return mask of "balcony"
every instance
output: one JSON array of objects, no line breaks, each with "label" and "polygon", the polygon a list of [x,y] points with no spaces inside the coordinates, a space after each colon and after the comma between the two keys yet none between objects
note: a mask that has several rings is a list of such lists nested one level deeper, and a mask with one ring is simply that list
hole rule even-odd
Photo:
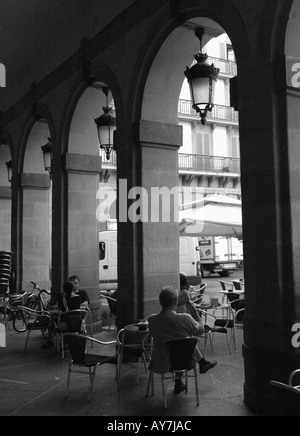
[{"label": "balcony", "polygon": [[213,63],[215,67],[220,69],[220,76],[229,77],[235,77],[237,74],[237,66],[236,62],[230,61],[223,59],[211,57],[208,57],[207,63]]},{"label": "balcony", "polygon": [[240,159],[227,157],[204,156],[200,155],[188,154],[183,154],[179,153],[179,171],[189,171],[211,173],[231,173],[240,174]]},{"label": "balcony", "polygon": [[[211,112],[208,112],[207,121],[218,122],[224,124],[232,124],[238,126],[239,119],[238,114],[232,107],[219,105],[215,105]],[[179,117],[182,118],[195,119],[195,118],[199,119],[199,116],[193,108],[191,100],[184,100],[180,99],[178,105],[178,109]]]},{"label": "balcony", "polygon": [[109,161],[106,157],[106,154],[104,150],[100,150],[100,155],[102,159],[102,165],[104,169],[116,169],[117,165],[117,155],[116,151],[112,151],[110,158],[110,160]]}]

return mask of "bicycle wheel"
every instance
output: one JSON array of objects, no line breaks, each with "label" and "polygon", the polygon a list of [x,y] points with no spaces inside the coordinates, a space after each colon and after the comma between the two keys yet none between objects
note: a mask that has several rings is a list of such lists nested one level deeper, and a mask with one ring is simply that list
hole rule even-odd
[{"label": "bicycle wheel", "polygon": [[25,318],[24,320],[24,315],[21,310],[17,310],[19,311],[14,312],[13,317],[13,327],[16,332],[21,333],[25,332],[27,330],[26,325]]}]

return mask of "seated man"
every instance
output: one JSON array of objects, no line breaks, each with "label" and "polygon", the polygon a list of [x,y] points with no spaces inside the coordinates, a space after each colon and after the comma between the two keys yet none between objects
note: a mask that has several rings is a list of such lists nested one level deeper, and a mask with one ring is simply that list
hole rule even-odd
[{"label": "seated man", "polygon": [[80,304],[80,308],[83,309],[84,309],[89,306],[90,302],[89,296],[85,290],[79,289],[80,283],[79,277],[76,275],[74,275],[69,278],[69,281],[73,283],[74,287],[74,291],[76,295],[80,296],[81,303]]},{"label": "seated man", "polygon": [[[183,313],[176,313],[178,297],[178,292],[171,287],[166,287],[161,292],[159,298],[162,309],[160,313],[153,315],[149,318],[149,331],[153,338],[154,346],[153,354],[150,367],[153,371],[162,374],[170,371],[170,362],[168,350],[166,343],[171,340],[182,339],[195,336],[202,336],[204,329],[202,323],[194,320],[191,315]],[[194,359],[199,363],[199,370],[202,375],[217,365],[217,362],[209,362],[205,360],[196,345]],[[182,382],[180,375],[175,380],[175,384],[174,393],[179,393],[185,390],[186,386]]]}]

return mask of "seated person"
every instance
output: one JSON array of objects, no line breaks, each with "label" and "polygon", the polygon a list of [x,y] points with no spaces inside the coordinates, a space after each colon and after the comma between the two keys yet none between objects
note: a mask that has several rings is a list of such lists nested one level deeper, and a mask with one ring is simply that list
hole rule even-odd
[{"label": "seated person", "polygon": [[80,296],[81,300],[80,308],[83,309],[89,306],[90,302],[90,300],[88,294],[85,290],[79,289],[80,284],[80,280],[78,276],[76,275],[74,275],[69,278],[69,281],[73,283],[74,287],[74,290],[75,294]]},{"label": "seated person", "polygon": [[81,297],[75,293],[75,291],[74,284],[70,281],[68,281],[64,283],[63,288],[63,293],[61,297],[59,298],[58,303],[59,309],[63,312],[71,310],[81,309],[81,305],[82,301]]},{"label": "seated person", "polygon": [[[171,340],[182,339],[188,337],[201,336],[204,331],[202,323],[194,320],[191,315],[183,313],[176,313],[178,297],[178,292],[171,287],[166,287],[161,292],[159,298],[162,309],[160,313],[150,316],[148,320],[150,334],[152,335],[154,348],[150,366],[150,369],[157,373],[163,374],[170,371],[170,362],[168,350],[166,343]],[[218,362],[209,362],[204,359],[198,347],[196,345],[194,357],[195,361],[199,363],[199,369],[201,374],[205,373],[216,366]],[[182,381],[179,375],[175,378],[175,384],[174,393],[179,393],[185,390],[186,386]]]},{"label": "seated person", "polygon": [[190,298],[190,286],[187,279],[185,275],[181,274],[180,275],[180,290],[178,294],[177,313],[187,313],[191,315],[194,319],[195,321],[200,322],[201,322],[201,318],[197,309],[193,303]]}]

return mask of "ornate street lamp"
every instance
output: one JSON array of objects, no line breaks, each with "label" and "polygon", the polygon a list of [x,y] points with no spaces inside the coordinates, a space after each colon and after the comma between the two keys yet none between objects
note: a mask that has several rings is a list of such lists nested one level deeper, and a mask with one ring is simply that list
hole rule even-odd
[{"label": "ornate street lamp", "polygon": [[193,107],[200,116],[202,125],[205,125],[206,121],[207,113],[212,111],[214,104],[214,96],[215,88],[220,69],[214,67],[214,64],[210,65],[206,62],[209,55],[202,53],[202,41],[204,33],[204,28],[198,28],[195,32],[196,37],[200,40],[200,52],[194,57],[197,63],[190,68],[186,68],[185,75],[189,83],[193,106]]},{"label": "ornate street lamp", "polygon": [[8,174],[8,180],[11,184],[12,178],[12,162],[11,160],[7,162],[6,161],[6,165]]},{"label": "ornate street lamp", "polygon": [[108,106],[108,95],[110,91],[108,87],[101,88],[106,96],[106,107],[103,108],[104,113],[99,117],[95,119],[95,123],[96,123],[99,142],[100,148],[105,151],[107,160],[110,160],[111,153],[113,149],[114,145],[114,132],[116,129],[116,118],[113,113],[113,108]]},{"label": "ornate street lamp", "polygon": [[51,139],[49,136],[48,141],[48,143],[41,147],[43,154],[44,163],[45,171],[47,171],[49,174],[51,179],[52,173],[52,165],[53,151],[52,146]]}]

